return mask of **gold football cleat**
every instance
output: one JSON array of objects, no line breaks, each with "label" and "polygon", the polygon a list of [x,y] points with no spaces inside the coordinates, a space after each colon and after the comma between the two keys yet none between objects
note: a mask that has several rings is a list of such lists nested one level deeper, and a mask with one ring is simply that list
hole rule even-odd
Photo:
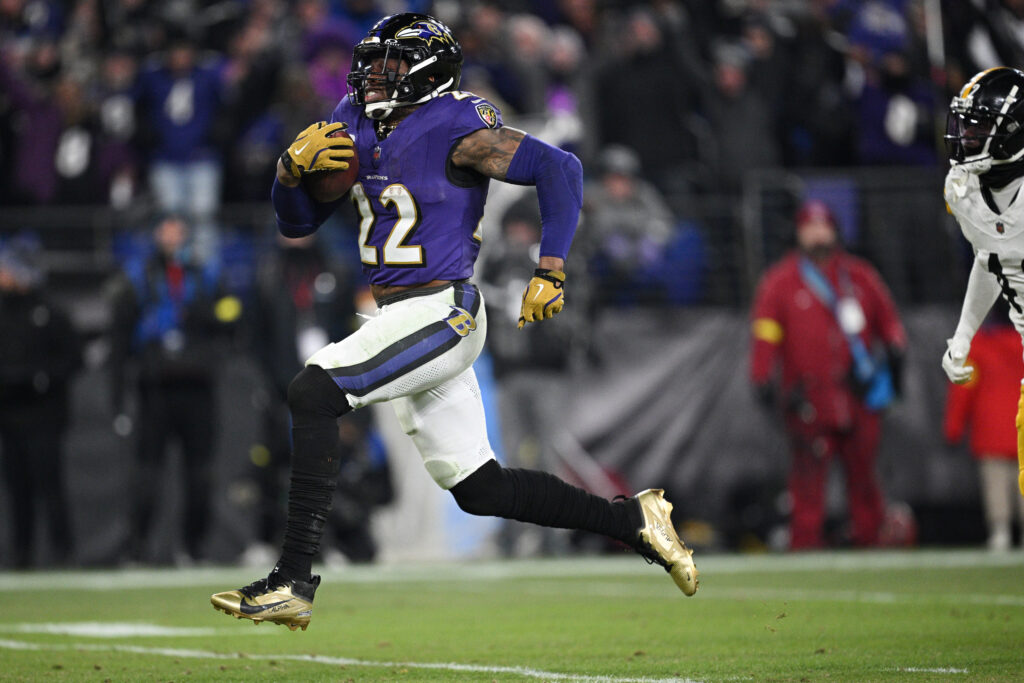
[{"label": "gold football cleat", "polygon": [[211,602],[215,609],[222,611],[239,619],[250,618],[257,625],[264,621],[288,626],[293,631],[299,628],[306,631],[311,617],[313,598],[316,588],[320,582],[320,577],[314,574],[308,582],[281,579],[275,571],[266,578],[260,579],[241,589],[218,593],[211,596]]},{"label": "gold football cleat", "polygon": [[681,591],[688,596],[693,596],[698,587],[698,572],[692,559],[692,550],[688,549],[678,535],[671,520],[672,504],[663,498],[663,489],[648,489],[635,495],[643,516],[643,525],[639,531],[640,540],[638,552],[651,563],[656,562],[665,568]]}]

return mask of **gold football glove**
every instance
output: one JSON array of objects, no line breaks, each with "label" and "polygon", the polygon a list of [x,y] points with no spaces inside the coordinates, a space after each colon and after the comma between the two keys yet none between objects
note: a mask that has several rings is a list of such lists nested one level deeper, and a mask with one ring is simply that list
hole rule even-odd
[{"label": "gold football glove", "polygon": [[564,304],[563,289],[565,275],[562,271],[537,268],[523,295],[521,311],[517,327],[521,330],[527,322],[534,322],[553,317],[563,309]]},{"label": "gold football glove", "polygon": [[281,156],[281,161],[290,174],[297,179],[308,173],[318,171],[326,171],[347,170],[349,166],[347,159],[354,156],[353,141],[348,137],[327,137],[334,132],[347,129],[347,123],[335,123],[331,124],[321,121],[311,125],[301,132]]}]

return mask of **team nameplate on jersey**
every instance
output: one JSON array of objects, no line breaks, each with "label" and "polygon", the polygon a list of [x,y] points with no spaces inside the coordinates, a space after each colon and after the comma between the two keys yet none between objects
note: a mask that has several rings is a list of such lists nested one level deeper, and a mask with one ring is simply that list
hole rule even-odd
[{"label": "team nameplate on jersey", "polygon": [[485,103],[476,105],[476,110],[481,120],[490,128],[495,128],[498,121],[498,115],[494,108],[490,105]]}]

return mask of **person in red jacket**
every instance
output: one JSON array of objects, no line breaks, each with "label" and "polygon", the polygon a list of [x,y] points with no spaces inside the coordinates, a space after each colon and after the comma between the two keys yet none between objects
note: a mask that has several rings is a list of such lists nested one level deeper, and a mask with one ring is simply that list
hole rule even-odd
[{"label": "person in red jacket", "polygon": [[960,443],[969,431],[968,446],[971,453],[978,461],[982,497],[988,532],[988,547],[995,551],[1008,550],[1012,543],[1012,516],[1015,502],[1021,525],[1024,530],[1024,500],[1016,495],[1017,467],[1017,434],[1014,424],[1020,390],[1020,377],[1024,375],[1021,338],[1010,322],[1006,305],[999,301],[971,342],[967,364],[974,367],[974,372],[967,384],[950,384],[943,426],[945,439],[952,444]]},{"label": "person in red jacket", "polygon": [[[790,549],[822,548],[827,474],[831,460],[838,457],[844,471],[853,545],[877,546],[884,515],[884,503],[874,466],[880,437],[880,412],[898,389],[899,368],[907,337],[887,288],[873,266],[840,248],[835,218],[827,205],[819,201],[804,202],[796,217],[797,248],[771,267],[759,281],[752,311],[751,378],[761,402],[780,410],[792,450],[788,486],[792,502],[790,525]],[[886,392],[886,366],[891,381]],[[884,351],[886,362],[882,363],[879,350]]]}]

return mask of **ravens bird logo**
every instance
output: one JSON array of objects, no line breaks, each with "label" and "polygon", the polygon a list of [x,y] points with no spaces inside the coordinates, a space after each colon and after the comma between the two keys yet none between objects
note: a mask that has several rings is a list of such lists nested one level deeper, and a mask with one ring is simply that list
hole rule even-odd
[{"label": "ravens bird logo", "polygon": [[435,22],[431,21],[420,20],[413,23],[409,26],[398,31],[395,34],[396,39],[418,38],[426,41],[428,45],[432,44],[435,40],[443,44],[452,44],[454,41],[448,30]]}]

